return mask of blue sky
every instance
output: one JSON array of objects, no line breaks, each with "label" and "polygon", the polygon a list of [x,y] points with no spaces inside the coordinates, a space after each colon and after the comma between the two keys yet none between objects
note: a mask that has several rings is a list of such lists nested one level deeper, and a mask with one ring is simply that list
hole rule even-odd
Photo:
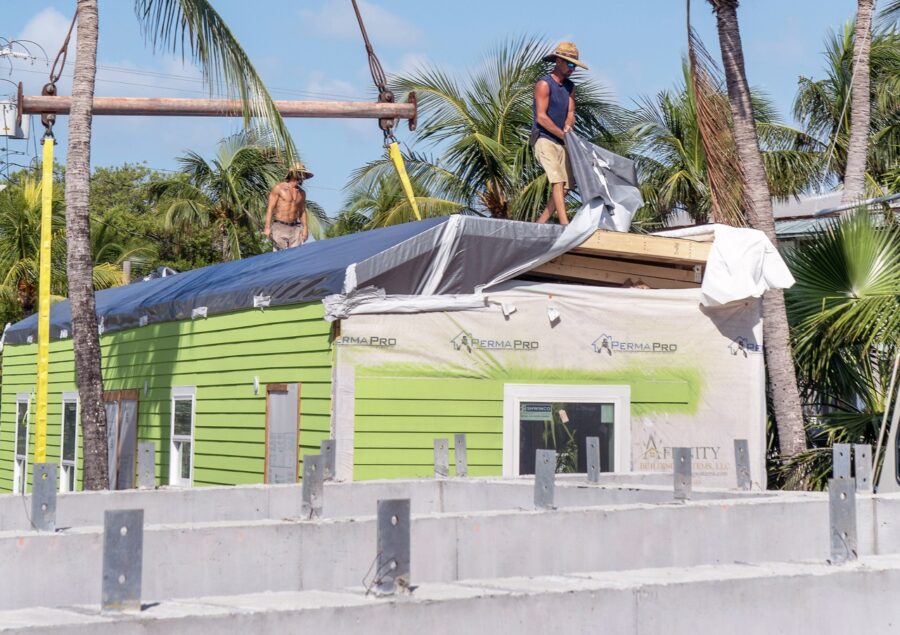
[{"label": "blue sky", "polygon": [[[363,0],[360,5],[377,53],[388,74],[433,64],[458,74],[476,66],[499,42],[525,34],[541,35],[549,41],[574,40],[591,68],[590,76],[602,83],[621,105],[631,106],[635,99],[672,86],[680,77],[680,61],[685,47],[684,4],[681,0],[573,0],[557,5],[536,0],[435,2],[419,0]],[[214,4],[248,52],[276,99],[372,99],[373,93],[364,51],[349,0],[215,0]],[[739,15],[750,83],[768,93],[788,121],[798,76],[821,76],[823,42],[828,29],[837,29],[853,15],[857,0],[744,0]],[[171,55],[155,54],[143,41],[130,0],[100,0],[98,96],[200,97],[206,92],[196,71]],[[238,120],[218,119],[96,117],[92,161],[94,166],[142,162],[153,168],[176,169],[176,157],[189,149],[210,157],[218,141],[239,128]],[[374,121],[293,120],[287,122],[301,153],[316,177],[307,183],[310,196],[333,214],[339,211],[349,172],[381,154],[381,135]],[[62,41],[75,5],[74,0],[5,0],[3,36],[38,40],[53,58]],[[0,77],[25,83],[27,94],[38,94],[49,69],[41,62],[14,61],[12,66],[0,59]],[[718,59],[715,23],[707,2],[694,0],[693,19],[710,52]],[[9,150],[27,153],[8,157],[11,162],[27,163],[35,142],[10,141]],[[66,121],[62,117],[57,127],[59,157],[64,160]],[[70,94],[70,82],[63,78],[60,94]],[[0,81],[0,95],[12,90],[12,85]],[[404,125],[398,137],[410,140]],[[66,72],[74,60],[74,41]]]}]

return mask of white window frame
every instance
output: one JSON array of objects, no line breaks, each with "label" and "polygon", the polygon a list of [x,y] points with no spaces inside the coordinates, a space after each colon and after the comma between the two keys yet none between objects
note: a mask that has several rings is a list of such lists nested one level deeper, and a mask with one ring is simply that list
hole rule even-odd
[{"label": "white window frame", "polygon": [[504,384],[503,468],[504,477],[519,476],[520,429],[519,425],[520,403],[525,402],[564,402],[587,403],[611,403],[614,408],[614,471],[619,472],[632,472],[630,449],[631,445],[630,398],[631,388],[627,385],[584,385],[562,384]]},{"label": "white window frame", "polygon": [[[78,473],[77,467],[78,461],[78,452],[80,433],[80,404],[77,392],[63,392],[61,401],[60,438],[59,469],[59,489],[60,493],[65,493],[71,490],[67,490],[68,480],[66,477],[66,472],[67,468],[72,470],[73,476],[73,487],[72,491],[77,491]],[[65,435],[65,419],[66,403],[75,403],[76,409],[74,454],[72,461],[64,459]]]},{"label": "white window frame", "polygon": [[[13,455],[14,460],[13,491],[14,494],[24,494],[27,489],[28,461],[29,447],[31,404],[31,393],[16,393],[16,406],[13,425]],[[19,405],[24,402],[26,404],[25,425],[25,452],[24,456],[18,454],[19,411]]]},{"label": "white window frame", "polygon": [[[196,387],[191,386],[172,387],[170,403],[170,443],[169,466],[169,484],[173,486],[189,487],[193,484],[194,468],[194,455],[195,445],[194,434],[196,423]],[[188,399],[191,401],[191,435],[175,435],[175,402]],[[189,478],[185,479],[181,477],[181,464],[182,456],[177,444],[186,442],[190,443],[189,472]]]}]

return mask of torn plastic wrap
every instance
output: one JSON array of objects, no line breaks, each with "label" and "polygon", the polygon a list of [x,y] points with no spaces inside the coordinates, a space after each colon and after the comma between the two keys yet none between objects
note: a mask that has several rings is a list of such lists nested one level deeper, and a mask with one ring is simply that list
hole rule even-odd
[{"label": "torn plastic wrap", "polygon": [[578,192],[584,204],[583,209],[588,208],[599,212],[599,228],[623,232],[629,232],[634,214],[643,204],[634,162],[587,141],[570,131],[565,138],[566,148]]},{"label": "torn plastic wrap", "polygon": [[712,246],[706,265],[701,288],[701,304],[708,306],[719,306],[752,297],[760,297],[769,289],[788,289],[794,285],[795,280],[778,251],[762,231],[749,228],[740,228],[718,224],[661,232],[655,234],[666,237],[683,238],[713,233],[714,237]]}]

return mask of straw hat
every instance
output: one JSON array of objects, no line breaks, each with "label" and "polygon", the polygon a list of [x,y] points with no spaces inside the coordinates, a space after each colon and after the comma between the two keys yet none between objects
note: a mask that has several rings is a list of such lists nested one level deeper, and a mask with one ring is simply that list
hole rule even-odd
[{"label": "straw hat", "polygon": [[302,179],[306,180],[312,178],[314,175],[306,169],[305,165],[301,162],[298,162],[291,165],[288,171],[288,176],[295,174],[300,175]]},{"label": "straw hat", "polygon": [[542,58],[546,61],[554,62],[556,58],[560,58],[569,62],[571,62],[588,71],[588,66],[579,60],[579,51],[574,42],[561,42],[552,53]]}]

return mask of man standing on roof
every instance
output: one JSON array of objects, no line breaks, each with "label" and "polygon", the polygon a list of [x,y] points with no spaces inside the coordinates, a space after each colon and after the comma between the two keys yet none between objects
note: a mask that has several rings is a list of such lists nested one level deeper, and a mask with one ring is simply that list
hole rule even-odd
[{"label": "man standing on roof", "polygon": [[565,134],[572,129],[575,119],[575,85],[569,78],[576,66],[587,69],[586,65],[579,61],[579,50],[573,42],[561,42],[553,53],[545,57],[545,61],[555,62],[552,71],[538,80],[535,87],[533,112],[534,120],[530,141],[536,158],[546,173],[551,186],[551,196],[545,209],[538,219],[537,223],[546,223],[555,211],[561,224],[565,225],[569,222],[565,207],[565,193],[573,184],[571,168],[564,143]]},{"label": "man standing on roof", "polygon": [[274,186],[269,196],[266,215],[264,235],[272,241],[274,251],[295,247],[304,243],[308,237],[306,198],[305,192],[302,187],[303,181],[313,177],[312,173],[308,172],[302,163],[295,163],[289,170],[284,181]]}]

